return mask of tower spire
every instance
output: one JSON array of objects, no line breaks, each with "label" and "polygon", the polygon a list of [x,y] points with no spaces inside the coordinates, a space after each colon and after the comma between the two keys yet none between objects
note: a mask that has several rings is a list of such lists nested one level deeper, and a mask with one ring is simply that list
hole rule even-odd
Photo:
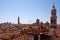
[{"label": "tower spire", "polygon": [[53,9],[55,6],[54,7],[55,3],[53,2]]},{"label": "tower spire", "polygon": [[55,3],[53,1],[53,10],[57,10],[55,8]]}]

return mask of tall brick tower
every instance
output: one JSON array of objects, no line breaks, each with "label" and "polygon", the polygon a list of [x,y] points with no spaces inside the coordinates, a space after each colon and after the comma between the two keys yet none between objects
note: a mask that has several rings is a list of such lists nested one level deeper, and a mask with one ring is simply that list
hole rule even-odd
[{"label": "tall brick tower", "polygon": [[55,28],[56,30],[57,26],[57,20],[56,9],[54,4],[53,7],[51,11],[51,16],[50,20],[51,24],[51,28]]},{"label": "tall brick tower", "polygon": [[20,24],[20,19],[18,15],[18,24]]}]

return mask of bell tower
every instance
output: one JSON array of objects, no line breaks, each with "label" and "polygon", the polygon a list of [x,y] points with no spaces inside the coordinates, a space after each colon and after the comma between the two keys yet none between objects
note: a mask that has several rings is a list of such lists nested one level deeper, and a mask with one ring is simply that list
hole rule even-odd
[{"label": "bell tower", "polygon": [[56,30],[57,26],[57,20],[56,9],[54,4],[51,11],[51,16],[50,20],[51,24],[51,28],[55,28]]}]

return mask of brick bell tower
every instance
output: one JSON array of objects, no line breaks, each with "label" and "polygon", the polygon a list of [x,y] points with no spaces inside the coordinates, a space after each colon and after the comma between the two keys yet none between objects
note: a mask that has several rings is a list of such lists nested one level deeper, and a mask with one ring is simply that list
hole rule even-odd
[{"label": "brick bell tower", "polygon": [[51,24],[51,28],[55,28],[56,30],[57,26],[57,20],[56,9],[54,4],[53,7],[51,11],[51,16],[50,20]]},{"label": "brick bell tower", "polygon": [[18,24],[20,24],[20,19],[18,15]]}]

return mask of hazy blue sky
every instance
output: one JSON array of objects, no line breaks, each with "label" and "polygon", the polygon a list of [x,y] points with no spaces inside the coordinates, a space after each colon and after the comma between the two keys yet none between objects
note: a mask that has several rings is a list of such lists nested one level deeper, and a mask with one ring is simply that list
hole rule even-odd
[{"label": "hazy blue sky", "polygon": [[17,19],[19,15],[21,23],[31,23],[35,22],[35,21],[37,18],[41,20],[39,21],[43,21],[45,24],[46,21],[50,22],[51,11],[53,4],[54,1],[55,5],[55,6],[57,10],[57,17],[58,15],[57,20],[60,25],[60,0],[0,0],[0,23],[9,22],[13,23],[17,23]]}]

